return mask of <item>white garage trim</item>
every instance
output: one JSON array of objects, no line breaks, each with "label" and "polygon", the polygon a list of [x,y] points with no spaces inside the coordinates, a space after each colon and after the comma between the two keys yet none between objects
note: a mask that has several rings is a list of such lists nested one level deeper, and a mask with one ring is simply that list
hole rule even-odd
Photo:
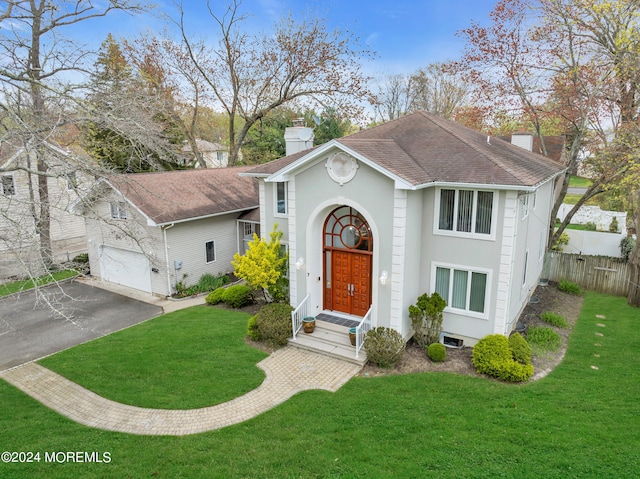
[{"label": "white garage trim", "polygon": [[99,251],[100,276],[103,280],[129,287],[135,289],[150,293],[152,292],[151,283],[151,272],[149,260],[143,253],[102,245]]}]

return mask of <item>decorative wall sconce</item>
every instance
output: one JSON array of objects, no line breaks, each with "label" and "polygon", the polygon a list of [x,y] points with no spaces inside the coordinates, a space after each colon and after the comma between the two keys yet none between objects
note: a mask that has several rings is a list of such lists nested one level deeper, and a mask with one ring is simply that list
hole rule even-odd
[{"label": "decorative wall sconce", "polygon": [[386,270],[383,270],[379,279],[382,286],[383,284],[383,287],[386,283],[388,278],[388,274]]},{"label": "decorative wall sconce", "polygon": [[300,257],[295,264],[296,268],[296,269],[300,270],[303,265],[304,267],[304,259],[301,257]]}]

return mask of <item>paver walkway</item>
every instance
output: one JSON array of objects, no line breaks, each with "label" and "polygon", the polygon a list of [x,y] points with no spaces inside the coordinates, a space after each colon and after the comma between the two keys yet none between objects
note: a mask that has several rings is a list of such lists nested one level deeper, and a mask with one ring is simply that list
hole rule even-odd
[{"label": "paver walkway", "polygon": [[35,363],[28,363],[0,373],[0,377],[51,409],[81,424],[101,429],[143,435],[171,435],[180,436],[214,430],[242,422],[258,415],[282,403],[300,391],[311,389],[323,389],[335,392],[360,370],[360,366],[319,354],[290,347],[286,347],[275,352],[257,364],[266,372],[266,378],[259,388],[228,402],[214,406],[189,410],[146,409],[118,403],[104,398]]}]

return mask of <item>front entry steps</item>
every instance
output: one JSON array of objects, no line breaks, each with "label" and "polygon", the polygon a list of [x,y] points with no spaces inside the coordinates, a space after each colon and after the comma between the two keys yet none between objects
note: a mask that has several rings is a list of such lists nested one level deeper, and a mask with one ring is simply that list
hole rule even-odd
[{"label": "front entry steps", "polygon": [[295,347],[323,354],[332,357],[339,358],[357,365],[364,366],[367,360],[365,352],[361,348],[358,359],[355,356],[355,347],[351,345],[348,332],[348,327],[331,323],[316,319],[316,325],[313,333],[307,334],[301,329],[296,336],[294,341],[291,337],[288,341],[289,345]]}]

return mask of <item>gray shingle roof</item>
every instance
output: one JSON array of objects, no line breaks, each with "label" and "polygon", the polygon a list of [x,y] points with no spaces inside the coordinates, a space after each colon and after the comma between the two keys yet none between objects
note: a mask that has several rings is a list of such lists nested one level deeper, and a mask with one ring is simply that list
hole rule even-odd
[{"label": "gray shingle roof", "polygon": [[126,198],[157,224],[176,222],[235,211],[241,211],[259,207],[257,181],[250,177],[242,177],[238,174],[248,171],[249,167],[234,167],[232,168],[202,169],[122,175],[112,176],[107,180]]},{"label": "gray shingle roof", "polygon": [[[479,184],[511,186],[535,186],[563,171],[564,167],[540,155],[528,151],[497,138],[487,142],[487,135],[424,111],[420,111],[335,141],[365,157],[391,173],[403,179],[414,187],[436,182]],[[249,173],[256,176],[276,173],[313,150],[307,150],[252,169]]]}]

